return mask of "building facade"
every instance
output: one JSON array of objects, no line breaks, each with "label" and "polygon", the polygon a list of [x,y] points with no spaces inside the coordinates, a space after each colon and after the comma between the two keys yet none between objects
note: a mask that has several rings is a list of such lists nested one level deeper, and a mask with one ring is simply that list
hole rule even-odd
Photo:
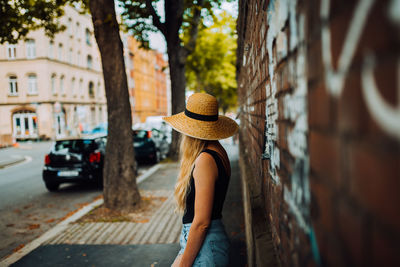
[{"label": "building facade", "polygon": [[167,63],[163,58],[162,54],[154,50],[147,50],[139,48],[140,44],[131,36],[126,36],[125,55],[125,59],[128,76],[128,84],[131,98],[132,118],[133,124],[138,123],[143,123],[148,116],[166,116],[168,113],[168,103],[167,99],[169,87],[167,81]]},{"label": "building facade", "polygon": [[340,1],[318,0],[305,1],[287,0],[240,0],[238,24],[238,95],[240,103],[240,164],[243,189],[249,266],[400,266],[400,261],[400,193],[400,64],[400,1]]},{"label": "building facade", "polygon": [[66,6],[64,15],[60,22],[68,27],[65,31],[57,34],[53,41],[46,37],[43,30],[38,30],[30,33],[26,40],[13,44],[0,45],[0,135],[3,141],[30,139],[53,139],[77,134],[99,123],[106,121],[106,103],[103,78],[99,51],[94,37],[91,18],[87,15],[81,15],[74,8]]}]

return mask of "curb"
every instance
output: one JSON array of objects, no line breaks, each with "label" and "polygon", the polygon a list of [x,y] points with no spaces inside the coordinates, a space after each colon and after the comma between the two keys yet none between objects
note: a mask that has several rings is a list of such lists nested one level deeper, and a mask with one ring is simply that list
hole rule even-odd
[{"label": "curb", "polygon": [[15,158],[14,159],[1,162],[0,163],[0,169],[1,169],[17,164],[25,161],[28,160],[28,157],[26,156],[23,157]]},{"label": "curb", "polygon": [[[6,258],[0,262],[0,267],[8,266],[14,263],[38,247],[46,241],[54,237],[66,229],[70,223],[74,222],[88,213],[96,207],[103,204],[103,199],[98,199],[81,208],[71,216],[62,221],[37,238],[32,241],[19,250],[13,253]],[[137,177],[137,184],[142,182],[156,172],[161,167],[162,163],[159,163],[149,169],[141,175]]]}]

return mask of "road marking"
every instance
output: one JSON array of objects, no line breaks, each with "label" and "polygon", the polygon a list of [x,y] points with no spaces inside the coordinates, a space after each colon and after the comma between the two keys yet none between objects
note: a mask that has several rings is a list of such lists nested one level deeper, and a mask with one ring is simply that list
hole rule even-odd
[{"label": "road marking", "polygon": [[[102,205],[104,201],[102,198],[92,202],[78,210],[78,211],[71,216],[62,221],[52,228],[36,239],[32,241],[16,252],[15,252],[0,262],[0,267],[4,266],[8,266],[14,263],[50,239],[54,238],[69,227],[68,223],[69,224],[77,220],[82,217],[96,207]],[[162,165],[159,163],[149,169],[137,178],[137,184],[142,182],[156,172]],[[25,159],[30,161],[33,159],[30,157],[25,155]],[[24,162],[20,164],[25,164]]]}]

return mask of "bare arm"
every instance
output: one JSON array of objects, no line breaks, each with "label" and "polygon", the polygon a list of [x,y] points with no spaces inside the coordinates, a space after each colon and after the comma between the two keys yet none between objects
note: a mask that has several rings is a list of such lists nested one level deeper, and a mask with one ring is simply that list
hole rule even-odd
[{"label": "bare arm", "polygon": [[195,214],[189,233],[186,247],[179,266],[184,267],[192,265],[204,241],[211,219],[214,195],[215,182],[218,176],[218,171],[217,166],[212,156],[207,153],[201,153],[195,163],[195,168],[193,174],[195,185]]}]

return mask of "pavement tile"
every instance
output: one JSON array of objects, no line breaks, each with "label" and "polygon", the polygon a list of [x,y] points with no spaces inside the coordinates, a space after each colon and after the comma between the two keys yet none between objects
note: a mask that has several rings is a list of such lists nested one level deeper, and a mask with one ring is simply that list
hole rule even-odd
[{"label": "pavement tile", "polygon": [[[181,216],[173,213],[173,190],[178,170],[178,163],[164,165],[146,180],[139,184],[139,189],[152,195],[168,197],[147,223],[118,222],[112,223],[72,223],[66,230],[33,251],[11,266],[152,266],[170,266],[179,250],[178,240],[181,229]],[[243,206],[242,202],[240,174],[238,164],[238,154],[237,147],[227,146],[227,151],[231,159],[232,175],[223,213],[223,221],[231,241],[230,261],[229,266],[246,266],[247,261],[245,240]],[[238,207],[233,209],[226,207]]]}]

